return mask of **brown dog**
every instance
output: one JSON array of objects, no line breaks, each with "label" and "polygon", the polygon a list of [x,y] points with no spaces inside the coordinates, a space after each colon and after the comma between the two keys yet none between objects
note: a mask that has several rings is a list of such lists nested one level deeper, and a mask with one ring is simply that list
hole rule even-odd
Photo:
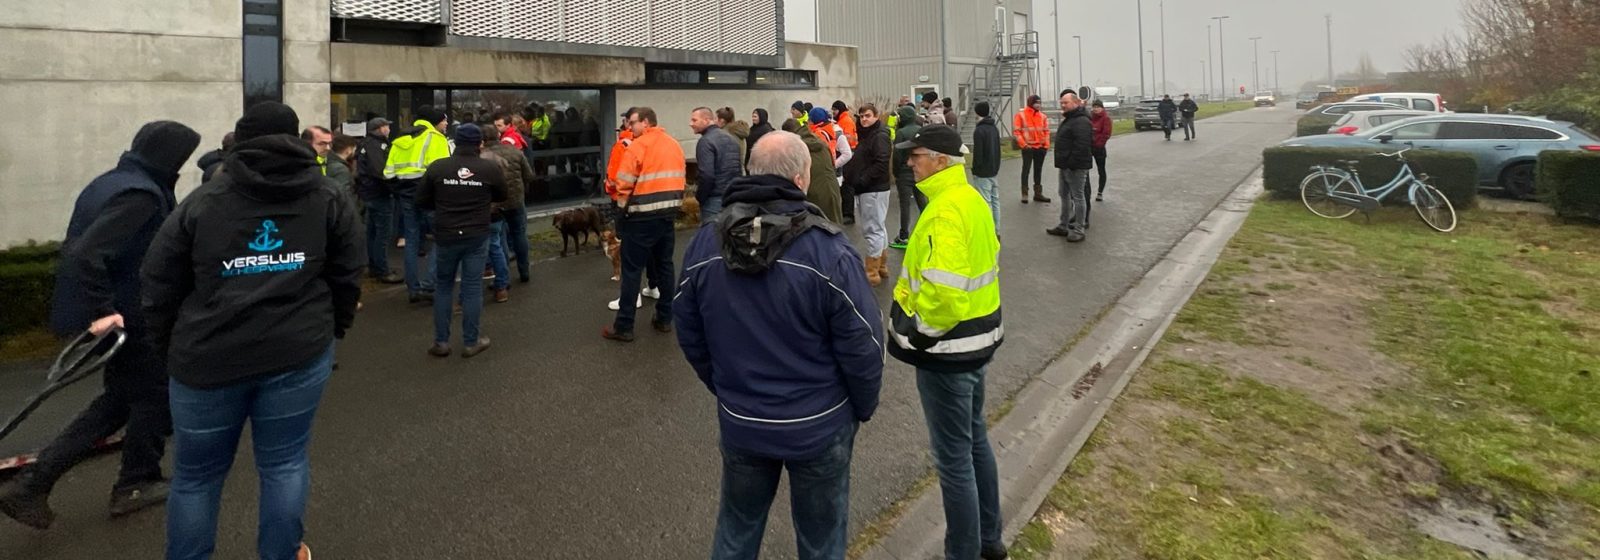
[{"label": "brown dog", "polygon": [[619,281],[620,277],[620,240],[612,230],[607,229],[603,231],[601,235],[603,251],[610,260],[613,268],[613,272],[612,281]]},{"label": "brown dog", "polygon": [[[553,227],[561,232],[563,241],[562,257],[567,256],[568,238],[572,240],[575,247],[575,254],[581,254],[581,246],[589,241],[589,232],[593,232],[598,239],[601,234],[601,227],[602,219],[597,209],[590,207],[584,207],[564,211],[555,215],[552,220]],[[581,233],[583,241],[578,241]]]},{"label": "brown dog", "polygon": [[693,193],[685,192],[680,212],[680,217],[688,226],[695,226],[699,224],[701,207]]}]

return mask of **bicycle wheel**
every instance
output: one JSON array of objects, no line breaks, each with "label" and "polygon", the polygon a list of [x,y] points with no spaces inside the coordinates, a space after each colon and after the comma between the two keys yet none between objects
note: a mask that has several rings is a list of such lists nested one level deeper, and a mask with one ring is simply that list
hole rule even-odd
[{"label": "bicycle wheel", "polygon": [[1330,219],[1342,219],[1354,213],[1357,209],[1344,204],[1333,198],[1331,194],[1336,192],[1354,195],[1361,192],[1347,176],[1325,171],[1314,171],[1302,181],[1300,191],[1302,202],[1313,214]]},{"label": "bicycle wheel", "polygon": [[1436,188],[1425,183],[1418,182],[1412,193],[1412,203],[1422,221],[1430,227],[1440,232],[1450,232],[1457,226],[1457,217],[1452,205],[1442,192]]}]

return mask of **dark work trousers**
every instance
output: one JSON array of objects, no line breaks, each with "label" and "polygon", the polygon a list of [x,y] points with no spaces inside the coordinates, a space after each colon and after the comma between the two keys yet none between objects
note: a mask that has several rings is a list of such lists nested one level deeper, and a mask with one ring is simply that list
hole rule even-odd
[{"label": "dark work trousers", "polygon": [[1106,168],[1107,150],[1103,145],[1102,147],[1092,147],[1092,153],[1094,162],[1098,175],[1099,182],[1097,191],[1091,188],[1088,176],[1085,177],[1084,190],[1086,210],[1085,215],[1085,221],[1087,224],[1089,211],[1092,210],[1092,198],[1091,194],[1103,194],[1107,181],[1108,173]]},{"label": "dark work trousers", "polygon": [[672,320],[672,301],[675,296],[673,262],[675,237],[674,221],[669,218],[621,221],[619,232],[621,240],[621,273],[619,307],[613,327],[614,331],[620,333],[633,332],[637,308],[627,304],[638,299],[642,274],[647,270],[660,292],[653,319],[655,323],[670,325]]},{"label": "dark work trousers", "polygon": [[1032,183],[1034,196],[1042,196],[1042,172],[1044,161],[1048,153],[1048,149],[1038,148],[1023,148],[1021,152],[1023,162],[1022,167],[1020,188],[1024,198],[1029,196],[1029,172],[1031,167],[1034,179]]},{"label": "dark work trousers", "polygon": [[842,176],[836,178],[841,185],[840,190],[842,199],[841,202],[841,215],[845,218],[854,219],[855,215],[855,190],[853,186],[844,183]]},{"label": "dark work trousers", "polygon": [[39,454],[38,461],[26,471],[23,483],[29,491],[47,495],[66,472],[92,454],[96,442],[112,435],[126,426],[119,477],[113,488],[120,490],[163,478],[160,463],[165,451],[165,441],[172,429],[165,362],[143,338],[143,330],[130,330],[122,349],[108,362],[104,375],[104,391],[95,399]]}]

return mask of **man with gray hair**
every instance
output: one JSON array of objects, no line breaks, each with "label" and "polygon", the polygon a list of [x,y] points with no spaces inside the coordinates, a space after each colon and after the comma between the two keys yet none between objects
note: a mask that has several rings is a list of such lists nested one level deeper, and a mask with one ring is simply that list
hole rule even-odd
[{"label": "man with gray hair", "polygon": [[1047,234],[1066,237],[1068,242],[1083,242],[1086,236],[1088,212],[1084,186],[1088,178],[1088,171],[1092,167],[1093,131],[1089,116],[1081,99],[1070,90],[1065,90],[1060,97],[1064,117],[1055,139],[1055,166],[1059,171],[1059,192],[1062,199],[1060,222],[1057,226],[1046,230]]},{"label": "man with gray hair", "polygon": [[711,559],[756,559],[782,471],[788,468],[799,559],[843,559],[847,545],[849,470],[857,427],[871,418],[878,404],[885,350],[882,320],[861,259],[839,227],[805,199],[812,169],[808,146],[794,133],[775,131],[765,135],[752,147],[748,176],[735,179],[724,192],[726,206],[716,221],[700,229],[688,246],[673,312],[680,348],[717,402],[723,464],[720,506]]}]

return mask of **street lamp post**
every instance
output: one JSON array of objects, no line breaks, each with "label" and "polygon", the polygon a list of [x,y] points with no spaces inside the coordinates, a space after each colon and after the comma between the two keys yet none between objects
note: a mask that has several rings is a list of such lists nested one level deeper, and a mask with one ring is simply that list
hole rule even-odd
[{"label": "street lamp post", "polygon": [[1259,55],[1259,40],[1263,38],[1260,36],[1252,37],[1250,39],[1253,43],[1254,54],[1253,65],[1253,85],[1256,92],[1260,92]]},{"label": "street lamp post", "polygon": [[1207,25],[1207,45],[1208,49],[1207,66],[1206,70],[1207,74],[1207,90],[1208,98],[1214,91],[1214,79],[1212,75],[1213,68],[1212,63],[1214,55],[1212,41],[1212,25]]},{"label": "street lamp post", "polygon": [[1163,0],[1159,4],[1161,43],[1161,83],[1159,88],[1162,94],[1167,94],[1167,65],[1165,57],[1166,53],[1165,46],[1164,0]]},{"label": "street lamp post", "polygon": [[1081,35],[1074,35],[1073,37],[1077,42],[1079,79],[1077,86],[1082,87],[1085,85],[1084,80],[1083,54],[1082,39]]},{"label": "street lamp post", "polygon": [[[1138,29],[1138,37],[1139,49],[1142,53],[1144,50],[1142,26],[1142,0],[1137,0],[1136,2]],[[1141,53],[1140,60],[1141,98],[1148,97],[1144,76],[1144,58]]]},{"label": "street lamp post", "polygon": [[1153,86],[1156,84],[1156,54],[1154,50],[1145,51],[1149,54],[1151,64],[1150,79],[1152,84],[1151,93],[1155,95],[1157,88]]},{"label": "street lamp post", "polygon": [[1224,101],[1231,95],[1231,83],[1227,78],[1225,62],[1225,43],[1223,37],[1223,20],[1230,18],[1232,16],[1215,16],[1211,18],[1217,21],[1218,48],[1218,58],[1220,70],[1219,75],[1223,76],[1225,84],[1222,91]]},{"label": "street lamp post", "polygon": [[1207,92],[1207,96],[1208,98],[1210,89],[1208,80],[1209,64],[1208,60],[1200,60],[1202,67],[1200,75],[1202,88]]},{"label": "street lamp post", "polygon": [[1279,61],[1278,54],[1282,51],[1278,50],[1274,50],[1270,52],[1273,56],[1274,88],[1275,92],[1281,91],[1281,84],[1280,80],[1281,72],[1281,67]]},{"label": "street lamp post", "polygon": [[[1059,3],[1055,3],[1051,13],[1054,18],[1055,28],[1054,44],[1055,42],[1055,61],[1059,61],[1062,57],[1060,36],[1062,36],[1061,32],[1059,14]],[[1053,64],[1056,85],[1058,90],[1060,90],[1061,81],[1061,73],[1059,64]]]}]

